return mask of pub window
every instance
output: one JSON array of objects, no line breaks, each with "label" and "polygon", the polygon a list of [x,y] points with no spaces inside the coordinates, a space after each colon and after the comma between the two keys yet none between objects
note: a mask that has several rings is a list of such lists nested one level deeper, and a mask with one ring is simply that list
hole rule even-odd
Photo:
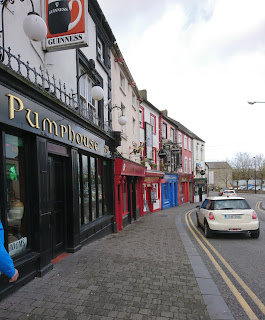
[{"label": "pub window", "polygon": [[103,214],[103,198],[102,181],[102,160],[100,159],[98,159],[98,167],[97,169],[98,177],[97,181],[98,185],[98,197],[99,205],[98,214],[100,218]]},{"label": "pub window", "polygon": [[103,204],[103,215],[106,214],[110,213],[112,210],[110,198],[111,193],[110,188],[110,174],[111,176],[110,164],[106,159],[102,160],[102,174],[101,176],[102,186],[103,200],[102,198]]},{"label": "pub window", "polygon": [[96,184],[96,160],[94,157],[90,157],[90,179],[91,183],[92,207],[92,215],[91,220],[93,221],[96,219],[97,215],[97,200],[98,198]]},{"label": "pub window", "polygon": [[109,172],[108,161],[98,158],[81,154],[79,156],[78,178],[79,180],[79,202],[80,224],[82,225],[87,224],[104,215],[111,212],[111,204],[109,200],[109,190],[108,192],[109,184]]},{"label": "pub window", "polygon": [[89,202],[90,202],[89,195],[89,172],[88,161],[88,157],[84,155],[82,155],[82,169],[83,187],[83,208],[84,224],[86,224],[91,221],[90,217]]},{"label": "pub window", "polygon": [[26,251],[28,244],[28,227],[25,212],[26,199],[25,190],[25,183],[24,140],[17,136],[6,134],[5,137],[5,155],[6,153],[5,162],[6,173],[7,191],[7,214],[8,236],[8,250],[11,257],[18,255]]}]

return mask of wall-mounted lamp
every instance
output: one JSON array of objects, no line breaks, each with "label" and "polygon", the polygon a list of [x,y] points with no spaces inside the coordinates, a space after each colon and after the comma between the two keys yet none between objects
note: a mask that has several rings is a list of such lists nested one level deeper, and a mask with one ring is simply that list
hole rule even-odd
[{"label": "wall-mounted lamp", "polygon": [[99,101],[103,99],[104,97],[104,92],[103,88],[97,85],[95,86],[93,86],[91,90],[91,95],[92,99],[97,100],[95,101]]},{"label": "wall-mounted lamp", "polygon": [[[34,41],[41,41],[46,37],[47,33],[47,28],[46,24],[43,19],[39,16],[39,14],[35,12],[33,2],[34,1],[30,0],[32,7],[32,11],[28,13],[28,14],[23,23],[23,27],[24,31],[28,38]],[[1,13],[1,18],[2,24],[0,32],[2,35],[2,41],[1,56],[0,58],[3,63],[4,59],[5,46],[4,37],[4,10],[7,5],[9,1],[10,0],[2,0],[0,3],[2,4]],[[11,0],[10,3],[14,3],[15,0]],[[19,0],[22,2],[25,0]]]},{"label": "wall-mounted lamp", "polygon": [[[122,126],[126,125],[127,124],[127,120],[126,116],[123,115],[123,110],[120,106],[116,105],[114,105],[109,109],[112,110],[115,108],[120,109],[122,113],[122,114],[118,119],[118,123]],[[111,103],[111,100],[110,98],[104,106],[105,107],[106,107],[110,104],[108,103]]]}]

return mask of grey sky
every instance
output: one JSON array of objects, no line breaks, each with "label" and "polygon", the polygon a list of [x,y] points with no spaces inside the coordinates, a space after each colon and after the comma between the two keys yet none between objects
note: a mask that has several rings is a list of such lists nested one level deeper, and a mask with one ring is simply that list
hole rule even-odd
[{"label": "grey sky", "polygon": [[260,153],[265,154],[265,147],[258,142],[264,137],[265,104],[251,106],[246,102],[253,100],[265,102],[265,0],[186,0],[144,1],[98,0],[117,40],[119,46],[139,89],[147,89],[149,101],[159,109],[167,109],[169,116],[182,123],[206,142],[206,161],[221,161],[232,158],[236,152],[248,152],[254,155]]}]

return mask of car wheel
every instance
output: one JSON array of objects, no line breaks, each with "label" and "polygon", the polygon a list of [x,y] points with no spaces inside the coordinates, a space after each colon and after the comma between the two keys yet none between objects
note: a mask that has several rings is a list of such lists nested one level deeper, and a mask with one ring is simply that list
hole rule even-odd
[{"label": "car wheel", "polygon": [[208,238],[212,237],[213,233],[211,229],[210,229],[208,224],[206,220],[204,226],[204,233],[206,238]]},{"label": "car wheel", "polygon": [[197,227],[200,228],[201,228],[201,226],[199,222],[198,215],[199,214],[196,214],[197,222]]},{"label": "car wheel", "polygon": [[259,238],[260,233],[260,229],[256,229],[258,230],[250,231],[250,234],[253,239],[254,238]]}]

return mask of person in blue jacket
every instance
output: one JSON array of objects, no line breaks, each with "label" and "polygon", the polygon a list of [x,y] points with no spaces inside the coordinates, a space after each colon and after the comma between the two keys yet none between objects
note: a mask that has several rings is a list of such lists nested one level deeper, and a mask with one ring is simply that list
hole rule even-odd
[{"label": "person in blue jacket", "polygon": [[17,279],[19,275],[18,270],[14,268],[13,260],[12,259],[6,250],[4,246],[4,230],[1,221],[0,222],[0,271],[10,278],[9,282],[15,282]]}]

